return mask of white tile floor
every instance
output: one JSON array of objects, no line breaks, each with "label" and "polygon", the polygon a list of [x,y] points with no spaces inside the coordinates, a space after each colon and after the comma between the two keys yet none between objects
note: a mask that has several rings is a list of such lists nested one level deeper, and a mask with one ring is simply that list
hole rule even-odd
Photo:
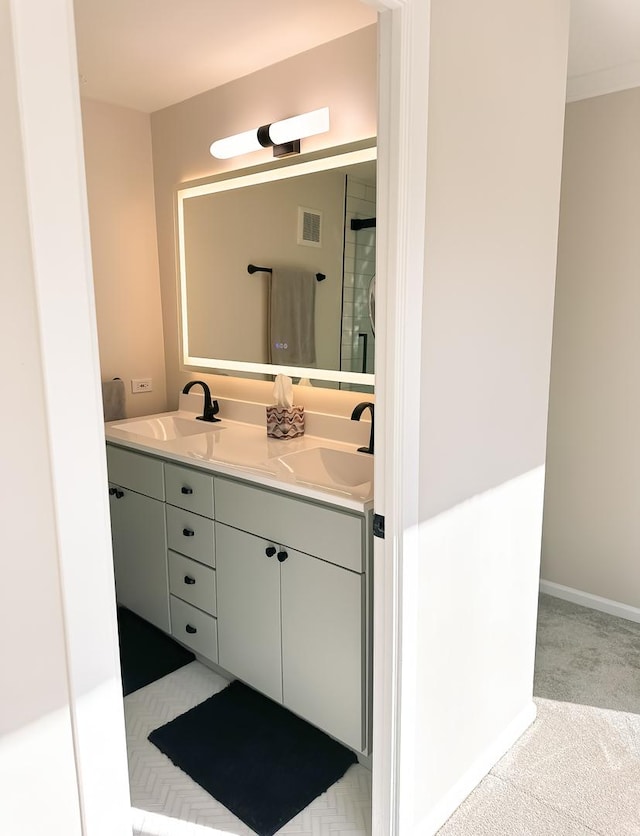
[{"label": "white tile floor", "polygon": [[[536,681],[538,720],[460,807],[441,830],[443,836],[639,836],[640,827],[640,625],[541,596]],[[223,688],[226,681],[199,663],[195,662],[125,698],[135,836],[250,836],[251,831],[177,768],[146,739],[149,731],[169,721]],[[286,836],[370,835],[371,829],[371,775],[366,768],[356,764],[335,785],[279,831]]]},{"label": "white tile floor", "polygon": [[[134,836],[250,836],[254,832],[194,782],[146,739],[150,731],[170,721],[220,690],[227,684],[226,680],[196,661],[126,697],[125,706]],[[351,767],[340,780],[282,828],[278,833],[284,836],[368,836],[371,832],[371,773],[363,766],[358,764]]]}]

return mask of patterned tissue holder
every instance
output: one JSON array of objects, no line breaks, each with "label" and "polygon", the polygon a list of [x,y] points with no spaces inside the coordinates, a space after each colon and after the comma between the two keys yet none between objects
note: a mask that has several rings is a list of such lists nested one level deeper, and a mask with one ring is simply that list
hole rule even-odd
[{"label": "patterned tissue holder", "polygon": [[288,408],[273,406],[266,406],[266,418],[267,436],[279,439],[288,439],[298,437],[304,434],[304,407],[300,406],[295,406]]}]

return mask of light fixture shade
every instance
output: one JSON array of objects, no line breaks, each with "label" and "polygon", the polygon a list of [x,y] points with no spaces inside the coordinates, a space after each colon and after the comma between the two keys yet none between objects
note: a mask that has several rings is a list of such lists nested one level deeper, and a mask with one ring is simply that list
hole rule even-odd
[{"label": "light fixture shade", "polygon": [[227,159],[259,150],[263,147],[258,140],[257,131],[255,129],[221,139],[213,142],[210,147],[210,152],[212,156],[221,159]]},{"label": "light fixture shade", "polygon": [[274,156],[283,156],[293,153],[300,153],[299,140],[311,136],[325,132],[330,129],[329,108],[326,107],[265,125],[255,129],[214,141],[210,147],[211,156],[221,159],[227,159],[256,151],[266,147],[274,146]]},{"label": "light fixture shade", "polygon": [[328,131],[330,127],[329,114],[329,108],[326,107],[272,123],[269,127],[269,136],[274,145],[280,145]]}]

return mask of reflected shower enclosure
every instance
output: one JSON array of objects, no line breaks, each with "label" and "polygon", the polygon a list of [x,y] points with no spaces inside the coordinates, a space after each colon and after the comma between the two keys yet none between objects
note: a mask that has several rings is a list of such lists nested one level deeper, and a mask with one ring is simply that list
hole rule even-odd
[{"label": "reflected shower enclosure", "polygon": [[[346,178],[345,215],[345,239],[343,273],[343,301],[341,347],[341,370],[369,373],[374,372],[375,340],[374,312],[375,308],[376,220],[376,178],[349,173]],[[370,391],[370,387],[357,384],[342,383],[341,388],[357,391]]]}]

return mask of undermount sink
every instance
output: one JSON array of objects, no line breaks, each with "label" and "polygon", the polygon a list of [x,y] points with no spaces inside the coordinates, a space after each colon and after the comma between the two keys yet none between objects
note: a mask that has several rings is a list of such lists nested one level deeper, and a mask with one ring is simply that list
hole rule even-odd
[{"label": "undermount sink", "polygon": [[365,453],[353,452],[322,447],[318,447],[308,450],[304,450],[279,457],[279,461],[297,480],[330,487],[337,486],[345,486],[352,487],[373,481],[373,456]]},{"label": "undermount sink", "polygon": [[115,429],[149,438],[168,441],[180,438],[213,431],[221,426],[217,423],[199,421],[194,418],[188,418],[172,415],[167,415],[120,423],[112,427]]}]

